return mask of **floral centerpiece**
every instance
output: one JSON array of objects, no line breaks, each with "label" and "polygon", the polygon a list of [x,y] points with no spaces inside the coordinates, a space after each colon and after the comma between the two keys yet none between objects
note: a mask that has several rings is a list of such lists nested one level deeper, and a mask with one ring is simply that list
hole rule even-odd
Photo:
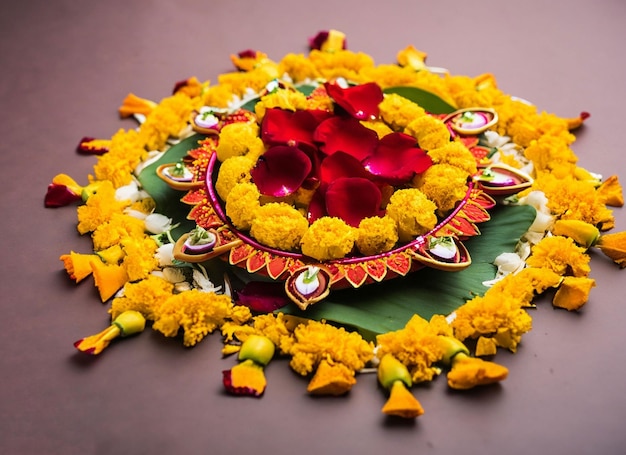
[{"label": "floral centerpiece", "polygon": [[[310,378],[309,393],[343,395],[354,386],[358,374],[373,370],[390,397],[382,412],[411,419],[425,412],[410,390],[413,384],[432,380],[446,369],[449,386],[460,390],[504,380],[509,371],[484,356],[494,356],[499,348],[514,351],[533,324],[527,309],[537,295],[554,289],[553,305],[573,311],[584,305],[595,282],[590,276],[588,249],[599,248],[623,268],[626,241],[623,233],[603,233],[615,226],[610,206],[623,206],[622,190],[616,175],[605,179],[577,166],[572,133],[589,115],[563,119],[499,90],[494,75],[455,76],[426,64],[426,55],[410,45],[398,53],[397,64],[376,65],[368,55],[347,50],[342,32],[328,31],[311,38],[309,54],[289,54],[277,63],[261,52],[248,50],[231,57],[237,71],[220,75],[215,85],[192,78],[176,83],[173,94],[157,103],[129,94],[120,108],[120,115],[139,120],[139,127],[116,132],[110,139],[82,138],[77,151],[98,156],[93,173],[84,187],[65,174],[54,176],[44,200],[48,208],[78,202],[78,232],[92,237],[93,252],[64,254],[60,257],[70,277],[78,283],[91,275],[104,303],[110,301],[111,327],[74,343],[78,350],[97,355],[115,339],[142,332],[147,324],[167,337],[182,336],[184,346],[193,346],[218,329],[224,337],[224,355],[238,354],[238,364],[222,373],[225,388],[235,394],[261,396],[266,386],[263,369],[274,356],[287,356],[294,371]],[[425,317],[425,300],[445,300],[449,275],[459,276],[454,306],[437,306]],[[328,295],[356,295],[360,302],[342,305]],[[383,289],[385,298],[360,294],[361,288]],[[415,291],[424,288],[434,292],[420,300]],[[430,271],[429,279],[412,279]]]}]

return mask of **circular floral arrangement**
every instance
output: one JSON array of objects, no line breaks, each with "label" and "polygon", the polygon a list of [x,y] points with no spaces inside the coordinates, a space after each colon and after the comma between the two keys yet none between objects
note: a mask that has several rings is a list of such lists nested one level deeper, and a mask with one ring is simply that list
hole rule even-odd
[{"label": "circular floral arrangement", "polygon": [[[589,277],[589,248],[599,248],[623,268],[626,264],[626,234],[603,232],[615,227],[610,206],[623,206],[622,189],[616,176],[604,179],[576,165],[572,132],[589,114],[567,119],[538,111],[534,105],[499,91],[494,75],[458,76],[426,65],[426,55],[410,45],[398,53],[397,64],[376,65],[368,55],[347,50],[343,33],[329,30],[311,38],[309,54],[289,54],[277,63],[261,52],[247,50],[231,57],[237,71],[220,75],[216,85],[191,78],[176,84],[172,95],[157,103],[129,94],[120,108],[120,115],[139,120],[138,128],[117,131],[110,139],[82,138],[77,151],[98,156],[93,175],[84,187],[65,174],[55,175],[44,200],[48,208],[78,202],[78,232],[91,235],[94,252],[62,254],[61,259],[70,277],[78,283],[91,275],[104,303],[110,301],[111,327],[74,343],[78,350],[97,355],[115,339],[144,331],[146,322],[167,337],[181,336],[185,346],[193,346],[217,329],[224,337],[224,355],[238,354],[239,363],[222,374],[225,388],[234,394],[261,396],[266,386],[263,369],[274,356],[286,356],[293,371],[311,378],[307,390],[313,394],[345,395],[354,385],[358,374],[373,370],[389,396],[382,412],[411,419],[425,412],[409,389],[416,383],[432,380],[446,369],[449,387],[467,389],[504,380],[509,371],[488,358],[503,348],[514,352],[532,322],[527,311],[536,295],[551,292],[554,305],[574,312],[585,304],[596,281]],[[425,318],[424,301],[447,298],[446,277],[453,274],[460,292],[453,307],[439,305]],[[356,295],[365,284],[385,295],[359,296],[358,304],[340,305],[329,299],[330,290]],[[421,281],[413,279],[423,267],[435,274]],[[433,291],[420,301],[418,289]],[[477,269],[469,281],[462,273]]]}]

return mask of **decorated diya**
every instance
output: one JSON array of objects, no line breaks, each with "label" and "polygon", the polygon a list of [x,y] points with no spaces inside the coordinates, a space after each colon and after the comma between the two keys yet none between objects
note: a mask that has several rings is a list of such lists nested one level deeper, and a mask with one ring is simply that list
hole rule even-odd
[{"label": "decorated diya", "polygon": [[194,346],[216,329],[224,336],[224,355],[237,354],[238,364],[222,372],[224,388],[236,395],[261,396],[267,385],[263,370],[275,355],[289,357],[292,370],[310,379],[307,389],[310,394],[341,395],[350,392],[359,374],[373,370],[389,396],[382,413],[412,419],[425,412],[410,390],[413,384],[432,380],[445,371],[450,388],[467,389],[505,380],[507,369],[484,358],[504,348],[514,352],[532,323],[527,310],[536,296],[552,288],[556,307],[574,311],[583,306],[596,282],[589,276],[589,248],[599,248],[623,268],[625,234],[603,233],[615,226],[610,206],[623,206],[622,190],[616,175],[605,179],[579,167],[570,146],[575,138],[572,133],[589,115],[561,119],[499,90],[493,75],[457,76],[426,65],[426,55],[411,46],[399,51],[395,65],[375,65],[370,56],[346,50],[344,34],[329,30],[310,39],[310,54],[289,54],[277,63],[261,52],[249,50],[230,56],[236,70],[219,76],[216,85],[190,78],[176,84],[172,95],[157,103],[130,94],[124,101],[119,114],[139,120],[139,127],[118,132],[109,139],[82,138],[78,152],[97,155],[94,173],[84,187],[65,174],[55,176],[44,201],[49,208],[78,203],[78,232],[92,236],[94,251],[60,256],[70,277],[77,282],[92,276],[103,302],[110,302],[111,326],[74,344],[82,352],[99,355],[113,340],[142,332],[146,325],[168,337],[182,337],[184,346]]}]

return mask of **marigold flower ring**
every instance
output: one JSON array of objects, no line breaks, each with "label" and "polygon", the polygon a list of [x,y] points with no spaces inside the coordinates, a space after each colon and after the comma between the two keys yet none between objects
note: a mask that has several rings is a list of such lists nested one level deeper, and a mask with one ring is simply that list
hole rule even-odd
[{"label": "marigold flower ring", "polygon": [[289,54],[275,62],[261,51],[247,50],[231,56],[235,71],[219,75],[215,84],[192,77],[175,84],[173,94],[157,103],[129,93],[120,107],[120,116],[134,118],[139,124],[103,140],[84,135],[76,151],[95,158],[94,172],[84,185],[64,173],[53,177],[43,202],[50,209],[77,204],[78,233],[92,236],[92,251],[64,253],[60,258],[69,278],[77,283],[92,280],[112,319],[102,332],[75,341],[75,348],[88,355],[101,355],[109,345],[137,336],[148,327],[167,337],[180,337],[184,346],[193,347],[214,331],[222,332],[224,355],[238,354],[235,365],[220,372],[225,390],[234,395],[261,397],[268,386],[264,370],[274,357],[287,357],[291,370],[309,379],[307,390],[311,395],[345,395],[355,386],[359,375],[374,371],[387,398],[382,414],[412,420],[426,412],[411,390],[415,384],[431,381],[445,371],[448,387],[462,391],[506,380],[509,370],[484,356],[494,356],[500,348],[514,352],[533,324],[528,310],[536,296],[554,289],[552,306],[575,312],[585,304],[596,283],[590,276],[590,249],[600,250],[620,267],[626,267],[626,232],[606,232],[616,227],[611,207],[623,207],[623,191],[617,175],[605,178],[580,167],[571,146],[588,113],[565,119],[539,110],[534,105],[499,90],[494,75],[460,76],[426,64],[426,54],[409,45],[397,54],[397,63],[376,65],[369,55],[348,50],[344,34],[332,29],[311,37],[309,54]]}]

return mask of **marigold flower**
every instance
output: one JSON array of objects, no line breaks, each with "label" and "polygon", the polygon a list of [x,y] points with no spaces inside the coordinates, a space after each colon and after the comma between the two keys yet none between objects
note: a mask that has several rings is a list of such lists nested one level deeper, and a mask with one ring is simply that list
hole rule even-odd
[{"label": "marigold flower", "polygon": [[491,384],[504,380],[508,375],[508,368],[492,362],[483,360],[478,358],[470,357],[464,353],[460,353],[452,359],[452,369],[448,372],[447,377],[448,384],[451,388],[462,390],[469,389],[477,386]]},{"label": "marigold flower", "polygon": [[278,108],[285,110],[292,111],[306,109],[308,106],[307,97],[301,92],[290,89],[277,89],[277,90],[261,97],[260,101],[255,106],[255,113],[257,117],[257,121],[260,123],[264,116],[267,109]]},{"label": "marigold flower", "polygon": [[75,342],[74,345],[78,350],[89,354],[96,355],[100,353],[117,337],[125,337],[142,332],[145,327],[145,319],[138,311],[125,311],[114,319],[110,327],[99,333],[82,339]]},{"label": "marigold flower", "polygon": [[397,94],[385,94],[383,101],[379,104],[380,114],[383,120],[390,125],[393,130],[398,131],[404,130],[413,120],[426,115],[426,113],[424,109],[415,103]]},{"label": "marigold flower", "polygon": [[571,312],[579,309],[587,302],[591,288],[595,287],[595,280],[587,277],[569,277],[564,277],[564,278],[553,299],[553,305],[560,308],[564,308]]},{"label": "marigold flower", "polygon": [[391,197],[386,209],[386,214],[396,222],[398,227],[398,234],[400,241],[408,241],[412,240],[417,236],[425,233],[433,229],[437,222],[437,218],[435,214],[437,207],[434,202],[430,201],[419,189],[398,189]]},{"label": "marigold flower", "polygon": [[158,267],[158,260],[155,255],[158,246],[154,240],[150,237],[136,238],[127,237],[120,242],[125,255],[122,264],[126,271],[130,281],[136,281],[145,278],[154,270]]},{"label": "marigold flower", "polygon": [[427,151],[442,147],[450,141],[450,133],[446,125],[440,120],[430,116],[426,115],[415,119],[408,124],[404,131],[405,133],[415,137],[420,147],[421,148]]},{"label": "marigold flower", "polygon": [[315,221],[306,231],[302,237],[301,242],[302,253],[317,260],[322,261],[342,258],[352,251],[357,235],[355,229],[350,226],[340,219],[331,217],[322,217]]},{"label": "marigold flower", "polygon": [[427,53],[417,50],[413,45],[409,45],[404,49],[398,52],[397,57],[398,64],[401,66],[407,66],[417,71],[427,69],[425,62],[427,57]]},{"label": "marigold flower", "polygon": [[394,220],[386,215],[382,217],[373,217],[365,218],[359,223],[356,241],[356,245],[360,252],[365,256],[374,255],[391,250],[395,245],[398,240],[397,226]]},{"label": "marigold flower", "polygon": [[270,247],[290,251],[297,249],[303,236],[309,227],[308,221],[303,214],[293,207],[284,203],[270,203],[260,207],[256,210],[254,220],[252,218],[250,232],[253,237],[261,243]]},{"label": "marigold flower", "polygon": [[129,282],[124,285],[122,296],[113,299],[109,312],[114,319],[125,311],[132,310],[139,311],[148,320],[155,320],[160,310],[161,305],[173,294],[174,285],[162,278],[155,275],[149,275],[147,278],[133,283]]},{"label": "marigold flower", "polygon": [[256,186],[252,183],[247,182],[243,182],[235,185],[229,193],[226,199],[226,213],[237,229],[246,230],[250,229],[260,207],[260,201],[259,203],[260,194]]},{"label": "marigold flower", "polygon": [[198,80],[196,76],[192,76],[184,80],[177,82],[172,90],[172,94],[181,93],[186,95],[191,98],[197,97],[201,95],[204,89],[208,86],[208,82],[203,83]]},{"label": "marigold flower", "polygon": [[416,176],[413,180],[413,184],[431,201],[436,205],[438,214],[442,216],[454,209],[458,202],[464,198],[468,190],[467,180],[468,174],[463,170],[455,166],[447,164],[435,164],[429,168],[423,173]]},{"label": "marigold flower", "polygon": [[590,271],[590,257],[584,253],[587,249],[577,246],[571,238],[560,236],[551,236],[543,239],[531,249],[531,255],[527,260],[527,264],[532,267],[542,267],[550,269],[560,275],[570,274],[579,277],[588,275]]},{"label": "marigold flower", "polygon": [[241,395],[259,397],[264,393],[267,383],[265,375],[262,366],[251,360],[245,360],[229,370],[223,370],[223,384],[227,391],[235,395]]},{"label": "marigold flower", "polygon": [[290,53],[284,56],[283,58],[279,63],[279,74],[289,74],[294,82],[297,83],[311,79],[312,80],[321,76],[312,61],[303,55]]},{"label": "marigold flower", "polygon": [[238,122],[226,125],[220,130],[220,139],[216,151],[218,159],[222,162],[231,157],[236,156],[242,156],[247,155],[254,160],[257,158],[259,149],[263,149],[263,145],[261,140],[258,136],[259,132],[259,127],[255,124]]},{"label": "marigold flower", "polygon": [[361,370],[373,357],[373,344],[366,341],[356,332],[349,332],[345,328],[332,326],[324,322],[310,321],[308,323],[299,325],[294,329],[294,342],[287,353],[292,356],[290,363],[291,368],[299,374],[304,376],[314,371],[323,360],[337,364],[342,364],[347,368],[353,371]]},{"label": "marigold flower", "polygon": [[467,177],[475,175],[477,171],[476,159],[469,149],[462,143],[458,141],[454,141],[448,143],[441,147],[430,150],[428,154],[435,164],[440,164],[445,163],[456,167],[464,171]]}]

